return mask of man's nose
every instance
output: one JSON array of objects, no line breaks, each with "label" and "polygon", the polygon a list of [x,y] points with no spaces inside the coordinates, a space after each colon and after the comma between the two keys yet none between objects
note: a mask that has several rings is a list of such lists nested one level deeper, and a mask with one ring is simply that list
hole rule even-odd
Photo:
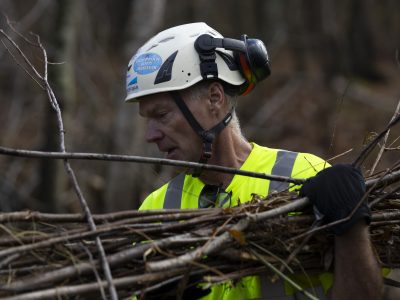
[{"label": "man's nose", "polygon": [[154,121],[150,120],[149,120],[147,124],[146,134],[145,138],[148,143],[151,143],[156,142],[161,139],[162,139],[163,135],[162,131],[160,131],[160,130]]}]

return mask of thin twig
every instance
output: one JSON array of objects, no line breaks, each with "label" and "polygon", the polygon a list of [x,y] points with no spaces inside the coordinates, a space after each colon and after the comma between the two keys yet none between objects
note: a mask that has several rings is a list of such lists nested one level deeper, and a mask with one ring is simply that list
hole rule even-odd
[{"label": "thin twig", "polygon": [[249,242],[249,244],[257,248],[263,252],[264,252],[274,258],[281,263],[283,268],[280,269],[281,272],[283,272],[283,269],[286,268],[289,272],[293,274],[294,272],[287,262],[281,258],[277,256],[268,250],[262,247],[256,243],[254,242]]},{"label": "thin twig", "polygon": [[[369,173],[371,175],[373,174],[383,154],[385,150],[386,144],[389,136],[390,130],[390,128],[386,133],[383,139],[382,144],[380,148],[379,152],[375,161]],[[400,101],[399,101],[396,108],[395,112],[391,120],[391,122],[399,115],[400,111]]]},{"label": "thin twig", "polygon": [[335,138],[337,127],[338,120],[342,110],[344,100],[346,93],[350,86],[351,81],[348,81],[344,90],[340,97],[340,98],[337,105],[336,110],[334,117],[332,134],[328,151],[330,152],[332,150]]},{"label": "thin twig", "polygon": [[382,132],[375,137],[364,149],[352,164],[355,167],[359,167],[365,160],[374,148],[379,142],[386,134],[389,130],[399,122],[400,122],[400,115],[399,115],[393,119]]},{"label": "thin twig", "polygon": [[291,183],[298,185],[304,183],[305,179],[298,179],[282,176],[271,175],[264,173],[253,172],[214,165],[202,164],[191,162],[165,159],[139,156],[121,155],[94,153],[49,152],[43,151],[36,151],[15,149],[4,147],[0,147],[0,154],[21,157],[41,158],[62,159],[76,159],[110,161],[129,162],[133,162],[149,164],[165,165],[183,167],[196,168],[200,168],[204,170],[216,171],[226,173],[258,178]]},{"label": "thin twig", "polygon": [[[142,223],[153,222],[158,220],[163,221],[168,221],[185,219],[207,214],[216,209],[212,208],[209,208],[207,209],[186,209],[184,210],[180,209],[144,210],[146,211],[134,210],[127,210],[103,214],[93,214],[94,221],[98,223],[108,223],[129,218],[130,223]],[[11,222],[51,222],[52,224],[57,223],[76,223],[85,222],[85,216],[82,214],[68,214],[46,213],[35,211],[18,211],[16,212],[5,212],[0,214],[0,223]]]},{"label": "thin twig", "polygon": [[81,246],[84,250],[88,257],[90,262],[92,265],[93,272],[95,275],[96,280],[99,286],[100,291],[102,298],[102,299],[106,300],[107,299],[105,293],[104,288],[101,284],[101,279],[97,271],[97,269],[92,255],[88,248],[82,243],[81,242]]},{"label": "thin twig", "polygon": [[[39,87],[43,90],[45,90],[44,86],[29,72],[27,68],[20,63],[12,52],[9,48],[4,42],[2,39],[2,43],[3,45],[6,49],[12,58],[16,63],[17,65],[21,67],[24,71],[32,80],[36,82]],[[0,29],[0,33],[5,34],[3,30]]]},{"label": "thin twig", "polygon": [[280,271],[270,263],[262,256],[252,249],[250,249],[253,255],[254,255],[263,263],[269,268],[276,274],[277,274],[283,279],[291,285],[298,291],[309,299],[314,300],[319,300],[319,299],[305,290],[299,285],[292,280],[290,278]]}]

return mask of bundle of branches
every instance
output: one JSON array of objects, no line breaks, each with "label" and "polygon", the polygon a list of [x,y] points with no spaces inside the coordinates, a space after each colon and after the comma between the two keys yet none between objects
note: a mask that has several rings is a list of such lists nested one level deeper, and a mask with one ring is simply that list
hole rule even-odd
[{"label": "bundle of branches", "polygon": [[[153,291],[167,284],[184,282],[191,278],[210,284],[233,281],[244,276],[268,272],[272,277],[297,272],[311,272],[331,269],[332,262],[332,236],[312,225],[314,220],[307,198],[298,198],[296,193],[282,192],[263,199],[256,197],[250,203],[226,209],[129,211],[93,216],[98,229],[90,230],[82,214],[46,214],[28,211],[0,214],[2,234],[0,240],[0,296],[12,299],[42,299],[68,295],[76,297],[100,296],[108,282],[100,280],[101,264],[95,238],[101,237],[113,277],[113,282],[121,298]],[[370,178],[367,182],[369,203],[373,212],[371,235],[376,254],[382,266],[397,268],[400,264],[400,197],[399,191],[400,171],[396,169],[391,172]]]},{"label": "bundle of branches", "polygon": [[[296,182],[289,178],[281,178],[215,166],[150,158],[119,156],[104,154],[67,153],[64,140],[65,134],[60,107],[48,80],[48,66],[47,53],[37,35],[33,35],[34,41],[22,36],[9,24],[11,29],[21,36],[24,42],[41,50],[43,67],[36,67],[10,36],[0,29],[4,45],[12,57],[46,94],[56,115],[59,135],[59,151],[55,153],[18,150],[0,147],[0,154],[8,155],[62,159],[67,173],[82,208],[82,215],[43,214],[31,212],[0,213],[0,297],[10,299],[40,299],[65,297],[84,298],[118,298],[147,295],[168,284],[178,284],[178,295],[188,285],[196,283],[195,279],[206,284],[232,282],[245,276],[269,272],[272,279],[278,275],[285,278],[288,273],[330,270],[332,263],[332,237],[320,231],[333,225],[313,226],[314,217],[307,198],[298,199],[297,193],[282,192],[263,199],[256,197],[250,203],[227,209],[173,210],[149,211],[145,212],[129,211],[105,215],[92,215],[68,159],[94,159],[162,164],[206,169],[228,173],[282,181]],[[400,169],[398,164],[384,173],[373,176],[366,182],[369,189],[363,201],[368,201],[373,211],[371,235],[376,254],[382,266],[395,267],[400,266],[400,236],[399,232],[400,214]],[[399,105],[391,122],[363,151],[353,165],[359,167],[378,142],[384,139],[381,149],[383,151],[390,128],[400,122]]]}]

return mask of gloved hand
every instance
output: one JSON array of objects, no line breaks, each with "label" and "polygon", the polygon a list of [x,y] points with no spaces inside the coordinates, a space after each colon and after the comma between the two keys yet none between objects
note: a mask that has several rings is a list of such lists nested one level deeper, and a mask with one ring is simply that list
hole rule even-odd
[{"label": "gloved hand", "polygon": [[[359,202],[365,193],[365,181],[360,171],[352,166],[347,164],[338,164],[319,172],[316,176],[309,179],[305,182],[300,190],[300,196],[307,196],[314,206],[323,217],[322,222],[327,223],[339,220],[348,216]],[[361,219],[365,219],[366,223],[369,224],[371,220],[371,212],[366,202],[364,202],[358,209],[349,221],[335,225],[331,228],[336,235],[341,235]]]}]

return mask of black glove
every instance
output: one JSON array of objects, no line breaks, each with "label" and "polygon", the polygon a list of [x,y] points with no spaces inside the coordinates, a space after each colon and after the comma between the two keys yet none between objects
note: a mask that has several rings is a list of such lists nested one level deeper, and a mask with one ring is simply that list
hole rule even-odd
[{"label": "black glove", "polygon": [[[339,220],[348,216],[359,202],[365,193],[365,181],[360,171],[352,166],[345,164],[339,164],[320,171],[316,176],[309,179],[305,182],[300,190],[300,196],[304,196],[308,197],[318,211],[323,217],[322,222],[327,223]],[[338,224],[332,227],[333,232],[338,235],[342,234],[351,227],[359,220],[364,218],[368,225],[371,220],[371,212],[365,200],[349,221]]]}]

